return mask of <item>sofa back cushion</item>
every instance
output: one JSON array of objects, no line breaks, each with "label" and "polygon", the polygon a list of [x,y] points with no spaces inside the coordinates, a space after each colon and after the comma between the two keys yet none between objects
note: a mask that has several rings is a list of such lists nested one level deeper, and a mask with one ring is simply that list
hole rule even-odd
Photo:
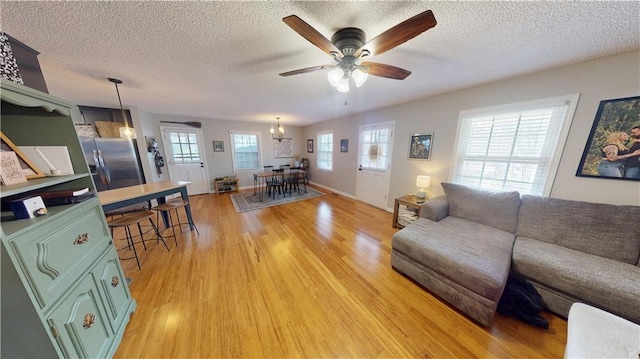
[{"label": "sofa back cushion", "polygon": [[451,183],[442,183],[446,198],[449,204],[449,215],[452,216],[465,219],[509,232],[515,233],[517,225],[517,218],[520,205],[520,196],[517,191],[509,192],[493,192],[475,189]]},{"label": "sofa back cushion", "polygon": [[517,235],[550,243],[591,254],[620,261],[634,265],[638,262],[638,257],[640,253],[640,227],[638,223],[640,216],[640,206],[618,206],[527,195],[523,195],[519,215]]}]

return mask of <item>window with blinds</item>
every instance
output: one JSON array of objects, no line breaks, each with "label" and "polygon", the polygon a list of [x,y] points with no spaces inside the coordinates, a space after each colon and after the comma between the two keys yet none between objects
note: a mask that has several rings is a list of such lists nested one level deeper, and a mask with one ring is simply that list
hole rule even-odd
[{"label": "window with blinds", "polygon": [[564,145],[579,96],[576,94],[521,103],[466,111],[461,111],[459,120],[451,182],[459,184],[489,190],[504,191],[516,190],[523,194],[549,195]]},{"label": "window with blinds", "polygon": [[240,171],[259,170],[261,169],[260,160],[260,134],[256,132],[231,131],[231,140],[232,156],[234,171]]},{"label": "window with blinds", "polygon": [[198,148],[197,134],[194,132],[181,132],[172,130],[168,132],[170,144],[173,156],[173,162],[176,164],[185,164],[200,163],[201,160]]},{"label": "window with blinds", "polygon": [[327,170],[332,170],[333,142],[333,135],[332,131],[318,133],[317,138],[318,145],[317,146],[318,153],[317,156],[317,168]]}]

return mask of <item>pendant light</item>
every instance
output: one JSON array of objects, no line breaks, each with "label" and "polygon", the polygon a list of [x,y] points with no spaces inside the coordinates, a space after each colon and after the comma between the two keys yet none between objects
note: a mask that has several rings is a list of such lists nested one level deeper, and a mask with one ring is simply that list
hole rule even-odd
[{"label": "pendant light", "polygon": [[137,137],[133,128],[129,127],[128,121],[128,117],[127,117],[122,104],[121,98],[119,93],[118,84],[122,84],[121,80],[113,78],[108,78],[108,81],[114,83],[116,90],[123,119],[125,126],[119,128],[119,133],[121,138],[134,139]]}]

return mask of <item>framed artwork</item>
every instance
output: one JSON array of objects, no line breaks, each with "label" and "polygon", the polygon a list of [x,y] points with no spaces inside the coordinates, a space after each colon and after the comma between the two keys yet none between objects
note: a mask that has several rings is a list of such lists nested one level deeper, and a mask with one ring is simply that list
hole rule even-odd
[{"label": "framed artwork", "polygon": [[636,181],[640,181],[640,96],[606,100],[600,102],[577,172],[575,176]]},{"label": "framed artwork", "polygon": [[348,152],[348,139],[341,139],[340,142],[340,152]]},{"label": "framed artwork", "polygon": [[274,158],[293,158],[292,151],[292,138],[283,138],[280,140],[274,139]]},{"label": "framed artwork", "polygon": [[45,174],[17,147],[4,133],[0,132],[1,142],[0,150],[4,152],[5,151],[11,151],[15,152],[19,164],[25,177],[28,179],[40,178],[45,177]]},{"label": "framed artwork", "polygon": [[214,152],[224,152],[224,141],[215,141],[214,139],[213,144],[213,148]]},{"label": "framed artwork", "polygon": [[0,178],[4,185],[11,185],[19,183],[27,182],[26,178],[22,171],[18,158],[15,152],[11,151],[0,151]]},{"label": "framed artwork", "polygon": [[313,147],[313,139],[307,139],[307,153],[313,153],[314,148]]},{"label": "framed artwork", "polygon": [[430,160],[433,138],[433,133],[427,133],[423,134],[411,134],[409,153],[409,159],[426,160]]}]

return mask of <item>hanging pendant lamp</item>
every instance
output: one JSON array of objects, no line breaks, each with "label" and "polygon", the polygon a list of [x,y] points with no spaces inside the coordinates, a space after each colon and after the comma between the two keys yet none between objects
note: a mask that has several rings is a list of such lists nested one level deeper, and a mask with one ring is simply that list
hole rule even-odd
[{"label": "hanging pendant lamp", "polygon": [[122,104],[121,98],[119,93],[118,84],[122,84],[121,80],[113,78],[108,78],[108,81],[114,83],[116,90],[123,119],[125,126],[119,128],[119,133],[121,138],[134,139],[137,137],[133,128],[129,127],[128,121],[128,117],[127,117]]}]

